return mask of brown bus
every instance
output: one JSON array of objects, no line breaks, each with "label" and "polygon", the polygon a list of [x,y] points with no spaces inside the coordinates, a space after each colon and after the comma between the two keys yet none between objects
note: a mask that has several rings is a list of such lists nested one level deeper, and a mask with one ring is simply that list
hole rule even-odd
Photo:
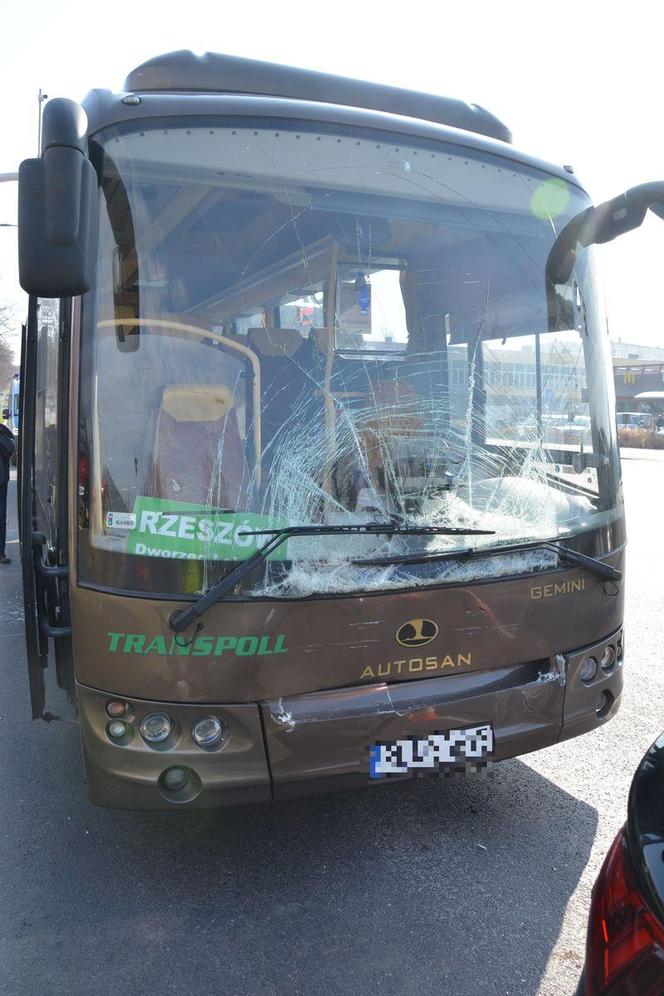
[{"label": "brown bus", "polygon": [[651,184],[594,209],[573,173],[514,151],[507,127],[477,105],[230,57],[177,52],[148,62],[131,73],[121,94],[93,90],[82,107],[61,98],[45,106],[41,156],[20,166],[20,281],[31,297],[22,355],[21,537],[32,716],[47,718],[43,675],[52,649],[57,678],[77,708],[91,800],[98,805],[129,808],[206,807],[360,785],[511,757],[593,729],[616,713],[622,688],[624,520],[610,356],[593,266],[592,245],[638,225],[661,191]]}]

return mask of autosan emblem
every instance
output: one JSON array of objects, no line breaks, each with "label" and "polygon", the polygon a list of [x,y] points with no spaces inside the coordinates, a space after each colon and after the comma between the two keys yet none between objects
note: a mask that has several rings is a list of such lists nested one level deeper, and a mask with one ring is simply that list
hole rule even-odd
[{"label": "autosan emblem", "polygon": [[439,629],[436,623],[427,619],[412,619],[398,628],[396,635],[396,640],[400,645],[408,647],[421,647],[426,645],[433,641],[438,634]]}]

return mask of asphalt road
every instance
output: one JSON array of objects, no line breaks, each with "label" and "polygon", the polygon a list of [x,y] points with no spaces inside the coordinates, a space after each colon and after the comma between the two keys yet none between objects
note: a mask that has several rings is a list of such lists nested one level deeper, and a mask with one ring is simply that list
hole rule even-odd
[{"label": "asphalt road", "polygon": [[[664,650],[658,645],[664,600],[664,525],[660,512],[664,490],[664,453],[625,453],[624,468],[630,535],[627,629],[626,690],[618,717],[595,733],[473,776],[398,783],[380,790],[223,811],[142,815],[94,809],[86,800],[77,730],[72,724],[30,722],[24,654],[15,526],[10,527],[12,566],[0,568],[0,990],[10,996],[37,993],[108,996],[143,994],[394,994],[473,996],[480,994],[572,994],[582,964],[589,893],[607,848],[624,819],[629,782],[639,758],[663,727]],[[61,711],[56,689],[49,707]]]}]

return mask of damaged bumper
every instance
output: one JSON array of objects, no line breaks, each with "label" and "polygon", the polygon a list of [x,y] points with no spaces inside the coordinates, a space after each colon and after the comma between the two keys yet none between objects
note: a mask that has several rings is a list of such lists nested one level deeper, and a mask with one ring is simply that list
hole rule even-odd
[{"label": "damaged bumper", "polygon": [[[424,737],[435,732],[492,724],[493,730],[493,760],[501,760],[533,751],[595,728],[613,716],[619,707],[622,688],[622,638],[620,633],[571,654],[555,655],[545,660],[487,671],[395,684],[356,688],[279,699],[261,705],[275,797],[367,785],[369,778],[369,750],[377,743]],[[610,672],[604,672],[599,665],[608,646],[614,648],[615,660]],[[594,678],[586,684],[581,676],[587,658],[598,662]]]},{"label": "damaged bumper", "polygon": [[[131,727],[126,743],[112,742],[108,735],[107,694],[79,685],[81,727],[91,800],[99,805],[123,808],[167,809],[177,805],[197,808],[255,801],[370,785],[370,752],[373,745],[489,724],[493,731],[493,760],[501,760],[535,750],[602,725],[618,710],[622,688],[622,635],[620,631],[599,642],[571,653],[543,660],[478,672],[320,692],[240,705],[197,705],[127,700]],[[215,751],[203,751],[191,741],[192,723],[202,714],[218,716],[228,733],[222,748]],[[156,748],[144,743],[139,732],[141,719],[158,709],[169,713],[176,733],[167,745]],[[178,767],[189,772],[188,789],[171,792],[164,780],[165,772]]]}]

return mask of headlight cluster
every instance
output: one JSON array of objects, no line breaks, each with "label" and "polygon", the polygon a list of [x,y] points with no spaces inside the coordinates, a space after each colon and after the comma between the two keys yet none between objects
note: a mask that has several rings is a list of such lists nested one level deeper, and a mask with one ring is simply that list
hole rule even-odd
[{"label": "headlight cluster", "polygon": [[[154,711],[142,718],[138,726],[138,731],[145,744],[158,749],[168,749],[174,745],[179,728],[175,720],[166,712]],[[228,727],[219,717],[206,715],[195,720],[191,727],[191,737],[194,744],[202,750],[209,751],[216,750],[225,745],[228,739]],[[133,711],[129,703],[119,700],[109,700],[106,704],[106,712],[109,720],[106,726],[106,732],[110,740],[124,745],[129,742],[133,734]]]},{"label": "headlight cluster", "polygon": [[579,670],[579,676],[584,684],[589,685],[597,678],[605,677],[612,674],[616,666],[622,662],[622,634],[617,639],[616,644],[610,643],[583,658]]}]

